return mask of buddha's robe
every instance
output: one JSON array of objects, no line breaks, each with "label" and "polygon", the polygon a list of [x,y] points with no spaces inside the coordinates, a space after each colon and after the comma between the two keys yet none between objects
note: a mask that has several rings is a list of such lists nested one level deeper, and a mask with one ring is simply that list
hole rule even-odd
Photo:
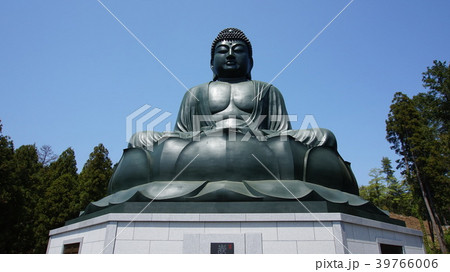
[{"label": "buddha's robe", "polygon": [[211,112],[210,102],[210,86],[211,82],[199,85],[191,89],[185,94],[180,107],[174,132],[164,133],[152,131],[148,131],[136,133],[131,139],[129,143],[129,148],[141,147],[151,150],[154,144],[169,137],[191,138],[201,132],[218,129],[229,128],[234,129],[244,134],[250,132],[261,140],[267,140],[263,137],[270,138],[289,135],[309,147],[322,146],[337,148],[336,140],[332,132],[328,130],[317,128],[301,130],[292,130],[288,115],[283,98],[279,90],[273,85],[264,82],[251,80],[253,88],[253,102],[252,112],[247,115],[237,115],[232,118],[222,120],[218,122],[216,114]]},{"label": "buddha's robe", "polygon": [[248,81],[243,83],[209,82],[190,89],[185,95],[181,104],[174,132],[160,132],[148,131],[136,133],[132,138],[115,175],[110,183],[110,192],[125,189],[129,186],[143,184],[153,181],[181,180],[186,181],[217,181],[226,180],[236,182],[248,180],[301,180],[358,195],[357,184],[349,165],[338,155],[335,135],[328,130],[319,128],[300,130],[292,130],[283,97],[277,88],[270,84],[258,81]]}]

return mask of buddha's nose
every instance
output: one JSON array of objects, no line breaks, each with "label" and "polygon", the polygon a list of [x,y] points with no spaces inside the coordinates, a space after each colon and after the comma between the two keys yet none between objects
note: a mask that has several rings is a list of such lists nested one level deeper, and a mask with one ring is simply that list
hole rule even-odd
[{"label": "buddha's nose", "polygon": [[235,58],[235,54],[233,50],[231,48],[228,52],[227,58]]}]

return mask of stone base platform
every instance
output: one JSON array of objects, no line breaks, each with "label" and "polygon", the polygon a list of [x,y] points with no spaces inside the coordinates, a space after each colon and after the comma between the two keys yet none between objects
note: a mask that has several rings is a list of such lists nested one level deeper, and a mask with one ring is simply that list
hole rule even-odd
[{"label": "stone base platform", "polygon": [[394,224],[383,222],[343,213],[158,213],[110,213],[72,223],[60,228],[51,230],[47,253],[108,253],[118,254],[123,253],[162,254],[200,253],[269,254],[347,254],[405,253],[409,254],[423,253],[422,232]]}]

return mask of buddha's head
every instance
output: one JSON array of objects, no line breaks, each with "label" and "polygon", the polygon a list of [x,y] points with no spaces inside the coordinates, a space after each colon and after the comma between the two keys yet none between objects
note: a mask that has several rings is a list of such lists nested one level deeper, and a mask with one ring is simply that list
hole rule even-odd
[{"label": "buddha's head", "polygon": [[212,80],[216,80],[220,78],[236,79],[241,78],[251,79],[251,70],[253,66],[252,51],[252,47],[250,42],[243,32],[241,30],[234,28],[226,28],[220,32],[212,44],[211,51],[211,67],[214,76]]}]

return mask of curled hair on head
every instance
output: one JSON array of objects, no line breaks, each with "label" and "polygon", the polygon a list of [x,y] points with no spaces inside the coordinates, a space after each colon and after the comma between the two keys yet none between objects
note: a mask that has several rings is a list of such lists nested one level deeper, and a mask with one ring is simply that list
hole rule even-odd
[{"label": "curled hair on head", "polygon": [[[223,30],[222,30],[214,40],[211,47],[211,64],[214,57],[215,48],[217,44],[221,41],[233,41],[238,40],[242,41],[247,45],[249,56],[252,60],[252,46],[249,40],[246,36],[240,29],[234,28],[227,28]],[[217,75],[214,75],[214,79],[212,80],[217,80]],[[251,79],[251,76],[249,72],[248,79]]]}]

